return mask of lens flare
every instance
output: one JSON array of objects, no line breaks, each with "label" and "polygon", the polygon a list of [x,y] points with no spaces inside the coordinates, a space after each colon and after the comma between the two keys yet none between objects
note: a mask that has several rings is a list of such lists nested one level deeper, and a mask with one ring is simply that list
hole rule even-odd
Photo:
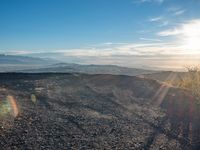
[{"label": "lens flare", "polygon": [[12,115],[15,117],[18,117],[16,116],[20,113],[19,112],[16,101],[13,96],[9,96],[11,95],[7,96],[7,100],[10,105]]},{"label": "lens flare", "polygon": [[9,113],[11,110],[10,103],[9,105],[8,101],[1,101],[0,106],[0,116],[3,117],[1,116],[6,116],[8,113],[9,115]]},{"label": "lens flare", "polygon": [[[154,105],[159,106],[160,106],[168,92],[170,87],[167,85],[163,85],[165,84],[161,85],[160,87],[153,97],[153,98],[155,101],[154,100]],[[167,76],[166,81],[170,80],[173,81],[176,77],[178,75],[171,73],[170,73],[168,77]]]},{"label": "lens flare", "polygon": [[37,100],[35,95],[33,94],[31,94],[31,101],[34,103],[36,103]]}]

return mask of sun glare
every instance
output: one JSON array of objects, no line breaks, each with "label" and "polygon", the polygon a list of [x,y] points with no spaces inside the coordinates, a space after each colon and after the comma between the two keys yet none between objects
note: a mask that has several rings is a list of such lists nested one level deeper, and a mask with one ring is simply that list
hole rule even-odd
[{"label": "sun glare", "polygon": [[196,37],[192,37],[185,40],[184,48],[190,53],[193,54],[200,53],[200,38]]},{"label": "sun glare", "polygon": [[200,53],[200,29],[199,31],[200,27],[200,21],[198,20],[199,21],[194,21],[190,23],[185,25],[184,27],[183,25],[182,32],[182,37],[179,37],[182,39],[182,43],[183,47],[187,52],[187,53],[191,54],[195,54]]}]

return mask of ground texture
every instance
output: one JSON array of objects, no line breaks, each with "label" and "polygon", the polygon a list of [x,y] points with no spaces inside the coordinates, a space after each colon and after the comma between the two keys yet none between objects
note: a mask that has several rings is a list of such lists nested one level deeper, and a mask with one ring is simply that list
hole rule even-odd
[{"label": "ground texture", "polygon": [[185,149],[199,149],[200,132],[199,105],[188,92],[161,84],[154,80],[135,77],[107,75],[62,74],[25,74],[5,73],[0,75],[0,147],[3,149],[34,149],[38,150],[43,149],[123,149],[147,150],[152,149],[168,149],[172,150]]}]

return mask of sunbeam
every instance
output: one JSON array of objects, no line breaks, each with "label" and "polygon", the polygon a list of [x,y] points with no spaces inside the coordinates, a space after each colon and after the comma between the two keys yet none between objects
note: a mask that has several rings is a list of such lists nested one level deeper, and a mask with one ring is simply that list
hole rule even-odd
[{"label": "sunbeam", "polygon": [[[168,92],[170,87],[168,85],[162,84],[158,90],[153,97],[154,101],[155,99],[154,104],[156,106],[160,106],[160,105],[164,99]],[[167,76],[166,81],[170,80],[173,81],[176,77],[177,75],[173,73],[170,73],[168,77]]]}]

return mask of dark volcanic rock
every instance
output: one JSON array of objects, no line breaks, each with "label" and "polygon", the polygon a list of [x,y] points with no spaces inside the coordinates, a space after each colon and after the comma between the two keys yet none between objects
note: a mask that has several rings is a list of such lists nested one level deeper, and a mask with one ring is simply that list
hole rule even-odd
[{"label": "dark volcanic rock", "polygon": [[200,125],[199,124],[199,111],[198,106],[193,98],[187,92],[160,84],[154,80],[144,79],[136,77],[105,75],[64,74],[17,74],[13,73],[7,74],[0,74],[0,114],[1,124],[0,133],[0,147],[4,149],[99,149],[197,149],[198,145]]}]

